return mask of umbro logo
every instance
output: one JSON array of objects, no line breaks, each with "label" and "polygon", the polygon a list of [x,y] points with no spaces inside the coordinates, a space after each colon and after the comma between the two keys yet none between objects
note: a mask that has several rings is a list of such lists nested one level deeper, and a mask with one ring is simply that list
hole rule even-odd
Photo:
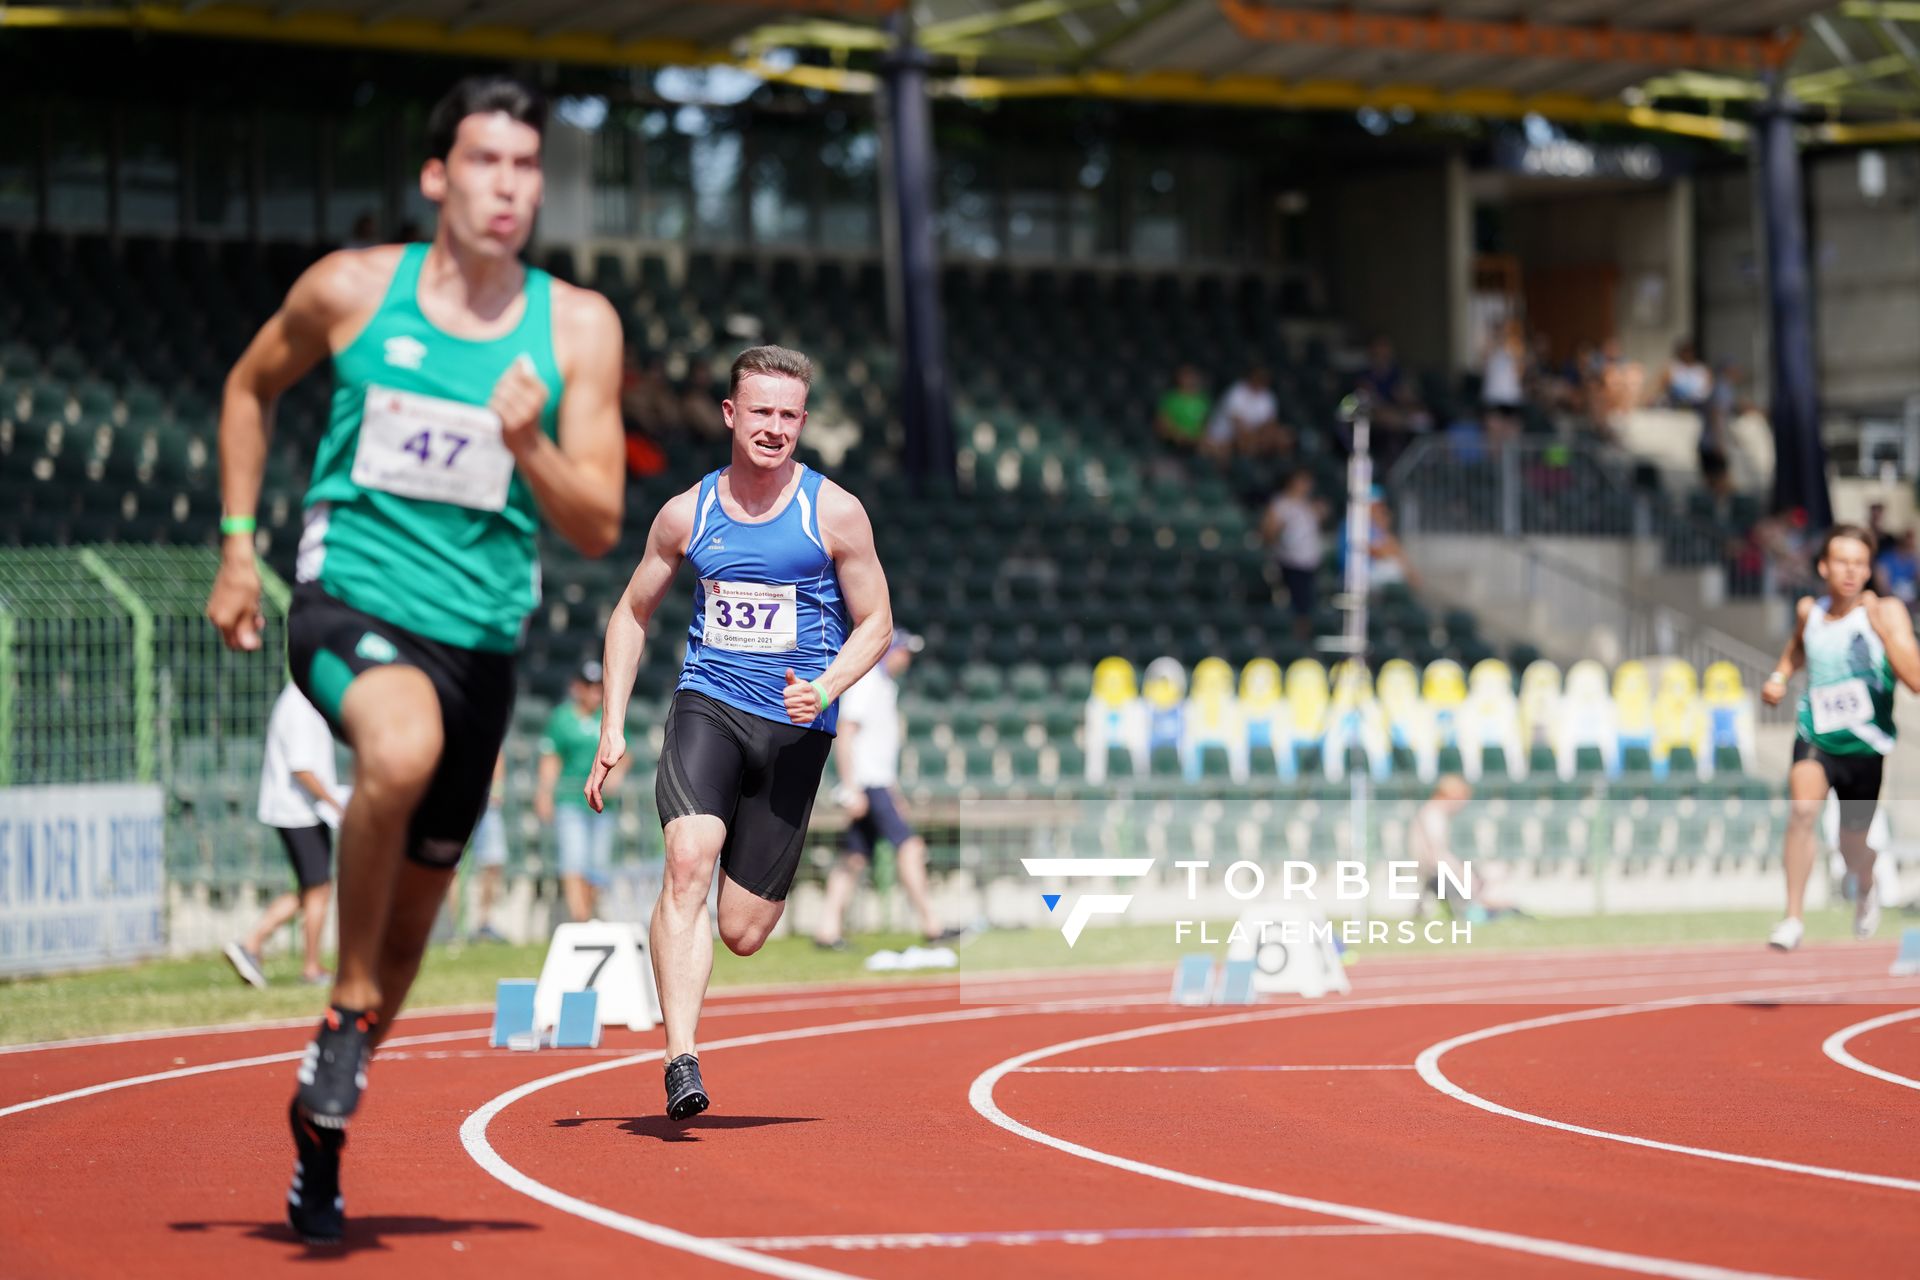
[{"label": "umbro logo", "polygon": [[427,352],[425,344],[412,336],[400,335],[387,340],[384,345],[386,363],[392,366],[410,370],[419,369]]}]

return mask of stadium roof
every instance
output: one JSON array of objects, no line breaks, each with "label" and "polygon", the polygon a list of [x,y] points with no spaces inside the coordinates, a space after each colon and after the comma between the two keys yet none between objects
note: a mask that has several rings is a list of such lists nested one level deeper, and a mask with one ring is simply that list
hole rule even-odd
[{"label": "stadium roof", "polygon": [[[1741,106],[1766,96],[1765,76],[1780,70],[1797,98],[1849,127],[1829,137],[1912,136],[1920,113],[1920,3],[1816,0],[1128,0],[920,0],[909,7],[921,45],[935,58],[935,91],[958,97],[1077,96],[1191,101],[1309,109],[1396,108],[1490,116],[1536,113],[1566,120],[1612,121],[1718,137],[1739,137]],[[909,10],[902,0],[262,0],[170,0],[166,3],[61,0],[0,6],[0,28],[106,28],[415,51],[463,56],[625,65],[736,63],[783,81],[849,92],[872,88],[869,66],[890,46],[889,26]]]}]

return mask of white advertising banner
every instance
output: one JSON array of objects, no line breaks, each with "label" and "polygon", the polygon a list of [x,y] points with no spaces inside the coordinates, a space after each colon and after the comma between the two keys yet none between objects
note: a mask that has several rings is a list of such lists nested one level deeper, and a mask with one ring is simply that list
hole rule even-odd
[{"label": "white advertising banner", "polygon": [[0,977],[121,963],[163,954],[165,947],[165,874],[163,799],[158,785],[132,784],[15,787],[0,790]]}]

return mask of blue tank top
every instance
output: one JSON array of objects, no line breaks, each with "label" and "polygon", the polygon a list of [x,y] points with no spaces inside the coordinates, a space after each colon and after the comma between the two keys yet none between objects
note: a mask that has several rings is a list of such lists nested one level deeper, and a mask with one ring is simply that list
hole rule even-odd
[{"label": "blue tank top", "polygon": [[[785,671],[790,667],[802,681],[818,677],[838,654],[850,627],[833,560],[825,549],[818,518],[818,495],[824,477],[799,463],[802,476],[790,501],[770,519],[749,523],[730,518],[718,497],[719,470],[702,478],[686,557],[698,577],[684,663],[677,687],[697,691],[743,711],[782,723],[791,723],[784,706]],[[807,727],[833,733],[839,708],[833,706]]]}]

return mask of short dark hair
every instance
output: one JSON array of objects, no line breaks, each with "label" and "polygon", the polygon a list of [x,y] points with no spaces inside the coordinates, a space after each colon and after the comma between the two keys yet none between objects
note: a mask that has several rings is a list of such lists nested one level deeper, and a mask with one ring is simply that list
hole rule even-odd
[{"label": "short dark hair", "polygon": [[444,161],[448,158],[461,121],[469,116],[504,113],[517,122],[528,125],[543,137],[549,110],[545,98],[534,89],[518,80],[503,75],[480,75],[462,78],[432,108],[427,120],[428,157]]},{"label": "short dark hair", "polygon": [[799,381],[810,388],[813,377],[812,361],[799,352],[776,345],[763,345],[747,349],[738,356],[731,367],[729,383],[729,399],[737,395],[739,386],[744,378],[755,374],[788,377]]},{"label": "short dark hair", "polygon": [[1828,558],[1831,546],[1838,539],[1853,539],[1866,546],[1870,560],[1877,552],[1877,542],[1873,534],[1863,527],[1855,524],[1840,524],[1829,529],[1822,541],[1817,561],[1823,561]]}]

